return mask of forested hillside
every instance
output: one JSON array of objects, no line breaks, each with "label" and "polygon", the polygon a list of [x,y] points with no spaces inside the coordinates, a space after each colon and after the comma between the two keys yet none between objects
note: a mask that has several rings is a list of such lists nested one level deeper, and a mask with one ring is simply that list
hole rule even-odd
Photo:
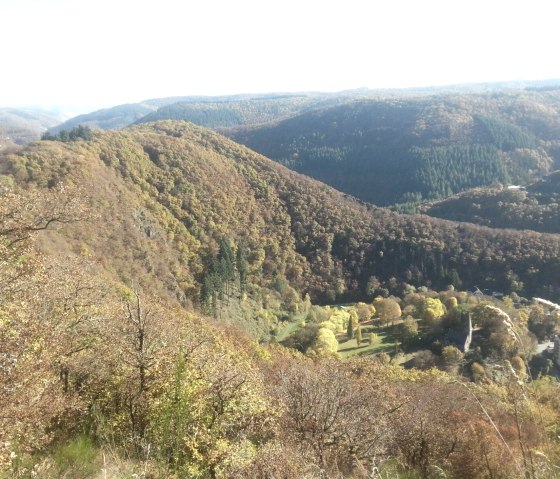
[{"label": "forested hillside", "polygon": [[[166,121],[119,130],[40,141],[0,159],[0,478],[101,479],[116,477],[226,479],[285,479],[395,477],[426,479],[436,474],[460,478],[554,479],[560,451],[557,426],[560,415],[558,383],[546,378],[528,382],[525,365],[532,353],[530,330],[547,339],[560,321],[537,306],[517,310],[512,299],[523,301],[517,294],[494,304],[447,286],[475,284],[519,293],[557,295],[560,287],[560,236],[496,230],[420,216],[404,216],[360,203],[316,181],[295,173],[209,130],[188,123]],[[406,340],[432,341],[441,354],[422,354],[413,369],[405,369],[387,355],[339,360],[337,335],[341,326],[358,341],[377,308],[376,321],[410,333]],[[460,351],[439,342],[440,331],[461,327],[471,312],[483,338],[468,364]],[[287,335],[296,323],[279,316],[285,312],[300,317],[301,331],[316,332],[307,356],[274,343],[268,329]],[[311,301],[335,301],[354,297],[369,300],[347,309],[312,306]],[[388,296],[396,291],[406,292],[402,299]],[[440,294],[425,286],[446,287]],[[334,352],[325,346],[334,338]]]},{"label": "forested hillside", "polygon": [[165,97],[145,100],[137,103],[123,104],[114,106],[109,108],[105,108],[73,117],[64,122],[54,126],[48,130],[48,134],[57,134],[63,130],[70,130],[81,125],[87,127],[97,129],[121,129],[134,123],[138,120],[162,107],[183,101],[197,101],[201,97]]},{"label": "forested hillside", "polygon": [[560,92],[553,91],[514,91],[501,93],[453,95],[438,95],[429,97],[364,100],[330,108],[308,112],[275,125],[233,133],[233,138],[255,150],[293,169],[325,182],[338,189],[374,204],[416,203],[424,199],[444,197],[473,187],[498,183],[525,184],[558,167],[560,159]]},{"label": "forested hillside", "polygon": [[199,125],[215,129],[261,124],[283,119],[316,107],[341,103],[351,98],[352,92],[336,94],[307,93],[297,94],[244,94],[224,96],[192,96],[159,98],[147,100],[137,103],[119,105],[74,117],[50,129],[49,132],[54,134],[65,129],[71,129],[81,125],[99,129],[120,129],[136,123],[145,123],[163,120],[187,120]]},{"label": "forested hillside", "polygon": [[560,283],[560,237],[533,233],[509,232],[453,223],[424,216],[401,216],[382,209],[361,205],[326,186],[290,171],[208,130],[179,122],[162,122],[116,132],[97,132],[95,140],[64,143],[57,141],[41,142],[3,160],[3,171],[21,181],[35,183],[45,187],[68,181],[83,186],[93,211],[99,211],[99,216],[73,230],[72,237],[66,237],[74,249],[86,248],[120,274],[133,278],[146,275],[182,300],[198,304],[201,298],[201,287],[213,261],[219,260],[220,242],[224,237],[235,250],[241,246],[247,259],[249,277],[259,285],[282,276],[301,296],[308,292],[313,300],[329,302],[366,296],[369,282],[374,278],[383,282],[393,277],[415,284],[429,283],[439,288],[453,283],[470,287],[477,285],[508,292],[513,289],[530,294],[556,294]]},{"label": "forested hillside", "polygon": [[161,107],[156,111],[145,116],[138,120],[137,123],[145,123],[163,120],[184,120],[213,129],[222,129],[243,126],[259,125],[281,120],[312,109],[348,101],[349,96],[341,95],[318,95],[307,94],[293,95],[272,95],[236,100],[237,99],[214,101],[212,97],[205,101],[184,101]]},{"label": "forested hillside", "polygon": [[537,182],[526,187],[515,186],[510,188],[499,187],[472,190],[443,200],[435,203],[422,206],[422,211],[432,216],[458,221],[462,221],[500,228],[528,229],[541,232],[560,233],[560,173],[557,172],[546,176]]},{"label": "forested hillside", "polygon": [[117,129],[133,123],[139,124],[162,120],[185,120],[217,130],[296,171],[306,174],[365,201],[384,206],[393,204],[398,211],[411,212],[419,202],[442,198],[474,187],[498,184],[527,184],[560,166],[560,92],[557,88],[493,89],[488,85],[487,93],[456,92],[434,93],[430,91],[379,91],[359,90],[329,94],[321,93],[243,95],[208,97],[182,97],[148,100],[140,103],[118,106],[74,118],[52,129],[51,134],[82,125],[94,128]]}]

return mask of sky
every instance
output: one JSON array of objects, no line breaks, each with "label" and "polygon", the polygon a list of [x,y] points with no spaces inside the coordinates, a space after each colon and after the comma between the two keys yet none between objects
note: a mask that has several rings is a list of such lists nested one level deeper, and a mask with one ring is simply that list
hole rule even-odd
[{"label": "sky", "polygon": [[530,80],[560,78],[558,23],[560,4],[557,0],[368,0],[281,0],[0,0],[2,71],[0,75],[0,106],[29,105],[71,105],[82,108],[107,106],[169,96],[305,91],[335,91],[358,88],[395,88],[515,80]]}]

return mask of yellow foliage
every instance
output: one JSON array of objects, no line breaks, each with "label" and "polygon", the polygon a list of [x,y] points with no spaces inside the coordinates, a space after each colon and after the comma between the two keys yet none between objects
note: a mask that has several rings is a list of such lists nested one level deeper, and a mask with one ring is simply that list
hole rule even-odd
[{"label": "yellow foliage", "polygon": [[123,300],[129,301],[133,300],[134,296],[134,291],[128,286],[122,283],[118,283],[114,286],[118,296]]},{"label": "yellow foliage", "polygon": [[422,304],[422,308],[424,312],[424,318],[428,321],[433,321],[441,317],[445,314],[445,310],[444,306],[440,300],[436,298],[425,298]]},{"label": "yellow foliage", "polygon": [[458,301],[456,297],[454,296],[450,296],[452,297],[447,298],[445,302],[446,309],[449,311],[453,309],[458,306]]},{"label": "yellow foliage", "polygon": [[315,342],[311,348],[310,352],[312,355],[323,356],[328,356],[337,355],[338,347],[338,342],[333,331],[326,327],[321,327],[318,332]]}]

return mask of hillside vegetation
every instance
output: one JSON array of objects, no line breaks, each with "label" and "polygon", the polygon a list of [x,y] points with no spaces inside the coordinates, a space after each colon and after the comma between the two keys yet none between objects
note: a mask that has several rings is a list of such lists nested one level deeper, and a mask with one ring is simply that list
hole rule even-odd
[{"label": "hillside vegetation", "polygon": [[243,126],[259,125],[281,120],[312,109],[348,101],[348,97],[341,95],[336,96],[304,94],[300,95],[289,95],[265,96],[236,100],[212,101],[212,97],[205,101],[198,102],[192,101],[179,102],[164,106],[138,120],[137,123],[145,123],[163,120],[184,120],[213,129],[222,129]]},{"label": "hillside vegetation", "polygon": [[422,206],[422,211],[432,216],[453,220],[470,222],[493,227],[502,228],[528,229],[536,231],[552,233],[560,233],[560,173],[556,172],[542,178],[537,182],[525,187],[514,187],[510,188],[498,187],[472,190],[429,205]]},{"label": "hillside vegetation", "polygon": [[54,133],[82,125],[93,128],[118,129],[134,123],[139,124],[165,120],[184,120],[219,131],[290,168],[313,177],[362,200],[383,206],[392,205],[398,211],[413,212],[416,205],[424,201],[441,198],[476,187],[498,184],[528,184],[560,166],[560,89],[550,86],[521,89],[522,85],[474,85],[462,88],[391,91],[358,90],[328,94],[320,93],[240,95],[205,97],[182,97],[147,100],[136,104],[122,105],[76,117],[50,130]]},{"label": "hillside vegetation", "polygon": [[208,130],[179,122],[160,122],[116,132],[98,132],[94,141],[62,143],[58,141],[43,141],[3,160],[3,170],[20,181],[31,182],[46,188],[67,180],[83,187],[93,210],[100,213],[64,239],[75,249],[86,248],[121,274],[133,277],[146,274],[183,301],[199,303],[206,273],[212,262],[219,259],[221,241],[224,237],[234,250],[241,247],[247,260],[249,276],[262,285],[279,277],[284,278],[301,295],[309,293],[313,301],[329,302],[366,297],[372,281],[387,281],[393,277],[415,284],[480,286],[507,292],[516,289],[523,293],[556,294],[560,281],[560,236],[503,231],[453,223],[424,216],[402,216],[378,208],[365,206],[322,184],[299,175]]},{"label": "hillside vegetation", "polygon": [[221,96],[195,96],[171,97],[151,99],[136,103],[119,105],[76,116],[50,129],[49,133],[55,134],[62,130],[75,128],[80,125],[98,129],[119,129],[138,123],[146,123],[163,120],[187,120],[199,125],[217,129],[233,127],[241,125],[255,125],[285,118],[322,104],[335,104],[342,101],[347,95],[336,95],[304,93],[300,94],[269,94],[253,95],[245,94]]},{"label": "hillside vegetation", "polygon": [[[0,478],[101,479],[110,477],[228,479],[287,479],[391,477],[524,478],[553,479],[560,454],[558,384],[548,378],[528,381],[525,366],[531,355],[529,330],[546,339],[559,327],[560,319],[536,307],[516,309],[517,294],[491,305],[450,287],[438,294],[425,284],[474,283],[523,292],[558,294],[560,271],[560,236],[502,231],[419,216],[405,216],[361,204],[329,187],[291,171],[211,131],[185,122],[160,122],[127,129],[41,141],[0,159]],[[374,320],[400,327],[402,312],[410,334],[406,345],[425,344],[437,349],[437,331],[454,328],[470,314],[481,328],[482,348],[469,358],[445,344],[437,354],[421,356],[416,368],[406,370],[384,355],[340,361],[336,335],[343,329],[361,347],[361,330]],[[306,355],[268,341],[271,327],[289,339],[312,328],[317,327]],[[368,302],[343,309],[312,306],[312,301],[330,301],[354,296],[369,298]],[[300,320],[297,328],[279,316],[280,311]],[[443,370],[429,369],[429,358]],[[404,291],[402,300],[388,295]]]},{"label": "hillside vegetation", "polygon": [[71,130],[80,126],[96,129],[121,129],[130,125],[142,118],[165,106],[184,101],[197,101],[202,97],[165,97],[145,100],[137,103],[121,104],[109,108],[105,108],[73,117],[62,123],[56,125],[48,130],[48,133],[55,135],[59,133],[63,130]]},{"label": "hillside vegetation", "polygon": [[137,120],[154,111],[157,107],[148,103],[138,103],[136,104],[127,104],[99,110],[90,113],[79,115],[68,120],[49,129],[49,134],[56,134],[63,130],[68,130],[77,127],[81,125],[96,129],[118,129],[123,128],[133,123]]},{"label": "hillside vegetation", "polygon": [[452,94],[413,98],[402,97],[377,100],[360,100],[348,104],[307,112],[274,125],[240,131],[231,135],[235,140],[299,172],[304,173],[361,199],[375,204],[416,203],[424,199],[440,198],[477,186],[505,183],[524,184],[551,171],[560,162],[560,93],[556,90],[546,91],[514,91],[499,93],[456,95]]}]

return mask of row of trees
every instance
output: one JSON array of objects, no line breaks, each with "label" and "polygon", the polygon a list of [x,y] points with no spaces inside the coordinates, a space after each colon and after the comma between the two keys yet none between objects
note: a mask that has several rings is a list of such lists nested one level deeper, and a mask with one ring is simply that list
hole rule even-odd
[{"label": "row of trees", "polygon": [[69,130],[62,130],[56,134],[52,134],[47,132],[42,135],[41,140],[46,141],[57,141],[68,142],[80,140],[91,141],[93,137],[92,130],[88,126],[80,125],[76,127]]}]

